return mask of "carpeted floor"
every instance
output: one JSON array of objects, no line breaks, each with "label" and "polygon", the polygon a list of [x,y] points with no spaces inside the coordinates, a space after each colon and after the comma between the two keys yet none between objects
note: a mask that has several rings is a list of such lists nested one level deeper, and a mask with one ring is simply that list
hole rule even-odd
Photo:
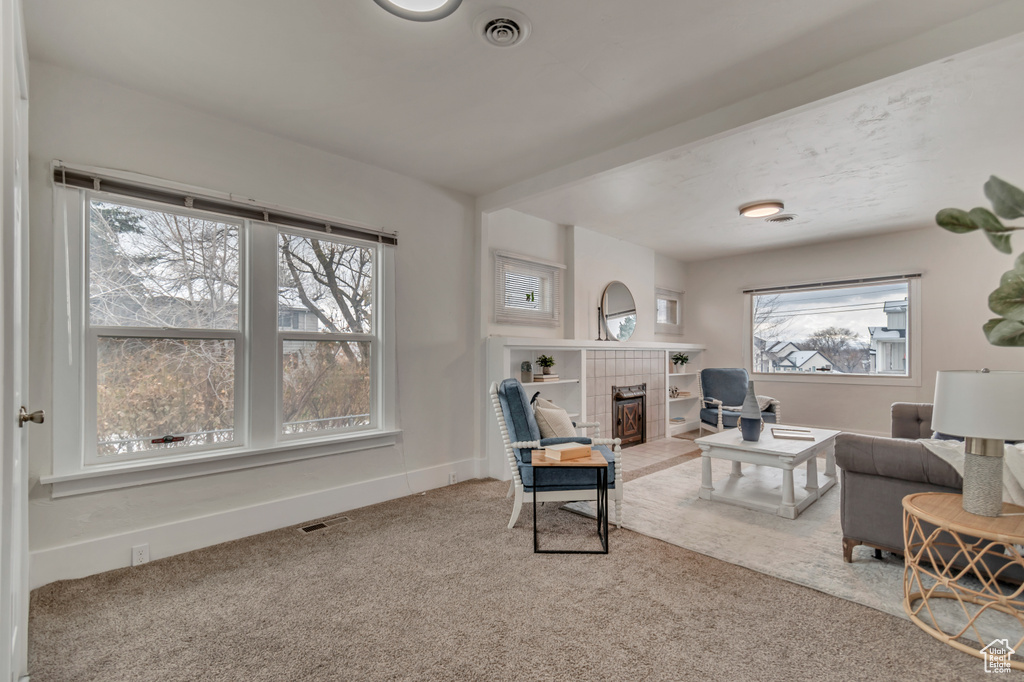
[{"label": "carpeted floor", "polygon": [[[350,512],[349,522],[307,535],[286,529],[80,580],[55,583],[32,592],[29,663],[33,682],[360,680],[878,680],[983,679],[982,663],[935,641],[904,619],[704,556],[628,530],[612,530],[610,555],[532,555],[530,515],[525,512],[515,530],[505,530],[511,502],[505,498],[506,482],[472,481]],[[549,505],[540,509],[545,542],[573,542],[576,535],[590,539],[594,521]]]}]

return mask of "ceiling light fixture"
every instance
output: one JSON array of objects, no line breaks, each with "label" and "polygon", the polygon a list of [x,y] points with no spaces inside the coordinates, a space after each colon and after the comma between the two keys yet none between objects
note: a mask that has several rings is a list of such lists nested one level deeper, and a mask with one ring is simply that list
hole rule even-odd
[{"label": "ceiling light fixture", "polygon": [[741,216],[753,218],[762,218],[774,215],[782,211],[785,205],[780,201],[760,201],[741,206],[739,212]]},{"label": "ceiling light fixture", "polygon": [[435,21],[446,17],[453,13],[460,5],[463,0],[374,0],[374,2],[387,11],[395,15],[408,20],[423,22]]}]

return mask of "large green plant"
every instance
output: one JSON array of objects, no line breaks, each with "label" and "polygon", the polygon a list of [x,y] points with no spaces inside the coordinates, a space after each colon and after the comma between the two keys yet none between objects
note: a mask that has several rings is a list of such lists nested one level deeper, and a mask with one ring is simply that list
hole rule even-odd
[{"label": "large green plant", "polygon": [[[984,186],[985,195],[992,204],[993,211],[980,207],[967,211],[951,208],[941,210],[935,215],[938,225],[952,232],[959,234],[982,230],[996,249],[1005,254],[1013,253],[1009,238],[1014,231],[1023,230],[1024,226],[1005,225],[1000,219],[1011,220],[1024,217],[1024,191],[992,175]],[[1024,346],[1024,252],[1015,261],[1014,268],[1002,275],[999,287],[989,295],[989,308],[1000,317],[989,320],[982,328],[990,343],[997,346]]]}]

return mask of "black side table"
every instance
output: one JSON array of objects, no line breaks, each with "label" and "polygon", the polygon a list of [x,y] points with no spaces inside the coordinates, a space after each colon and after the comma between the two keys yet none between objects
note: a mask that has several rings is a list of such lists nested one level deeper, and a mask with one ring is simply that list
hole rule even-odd
[{"label": "black side table", "polygon": [[[545,450],[532,450],[531,465],[533,469],[533,538],[535,553],[571,554],[608,554],[608,462],[599,450],[592,449],[590,457],[564,461],[551,460],[545,457]],[[574,550],[540,549],[538,544],[537,523],[537,493],[539,488],[544,487],[538,485],[538,474],[540,469],[550,469],[553,468],[591,468],[596,470],[597,500],[596,499],[598,535],[603,548],[599,550]]]}]

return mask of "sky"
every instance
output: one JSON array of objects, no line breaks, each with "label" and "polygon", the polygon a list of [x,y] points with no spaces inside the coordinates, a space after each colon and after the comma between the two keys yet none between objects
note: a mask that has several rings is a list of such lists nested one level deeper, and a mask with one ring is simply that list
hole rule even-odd
[{"label": "sky", "polygon": [[[763,300],[778,296],[778,306],[773,315],[773,319],[786,319],[786,326],[780,328],[773,334],[781,340],[801,341],[820,329],[832,326],[848,328],[855,332],[860,342],[867,343],[869,339],[868,326],[886,326],[887,317],[883,311],[884,302],[907,299],[908,293],[908,283],[904,281],[869,286],[832,289],[821,289],[765,295],[754,297]],[[755,328],[755,335],[761,336]]]}]

